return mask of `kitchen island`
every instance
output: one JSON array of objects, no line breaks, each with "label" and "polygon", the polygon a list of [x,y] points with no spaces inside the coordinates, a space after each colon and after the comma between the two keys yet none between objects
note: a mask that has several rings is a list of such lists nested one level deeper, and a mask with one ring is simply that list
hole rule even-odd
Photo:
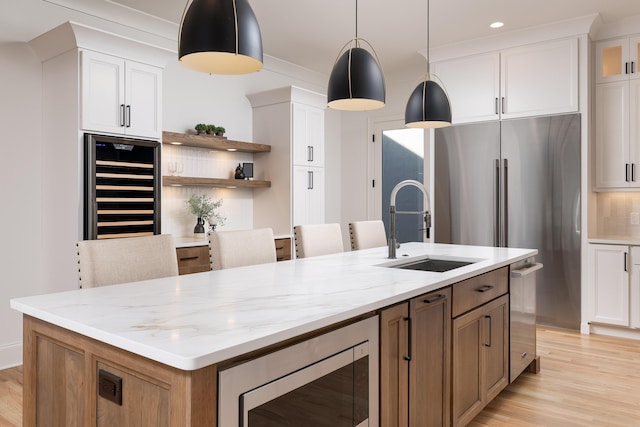
[{"label": "kitchen island", "polygon": [[[10,305],[24,314],[24,426],[35,425],[38,418],[57,418],[62,424],[105,425],[116,422],[132,425],[217,425],[217,375],[222,369],[372,316],[382,309],[510,265],[536,255],[537,250],[414,243],[401,245],[396,262],[386,259],[387,247],[276,263],[16,299]],[[474,260],[472,264],[442,273],[387,268],[389,263],[403,263],[423,255],[445,258]]]}]

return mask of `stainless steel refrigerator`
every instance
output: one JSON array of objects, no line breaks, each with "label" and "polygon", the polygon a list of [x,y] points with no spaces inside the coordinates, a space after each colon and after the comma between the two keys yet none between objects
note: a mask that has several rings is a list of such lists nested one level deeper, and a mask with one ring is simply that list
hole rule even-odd
[{"label": "stainless steel refrigerator", "polygon": [[537,273],[537,323],[580,329],[580,237],[581,229],[580,206],[580,114],[543,117],[509,120],[452,126],[435,130],[435,158],[434,237],[436,242],[474,245],[536,248],[540,252],[536,260],[545,266]]}]

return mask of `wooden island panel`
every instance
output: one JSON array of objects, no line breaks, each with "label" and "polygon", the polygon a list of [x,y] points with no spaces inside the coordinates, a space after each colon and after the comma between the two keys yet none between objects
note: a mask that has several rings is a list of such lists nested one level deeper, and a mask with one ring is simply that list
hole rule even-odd
[{"label": "wooden island panel", "polygon": [[[88,426],[138,425],[143,426],[185,426],[216,425],[217,402],[216,389],[217,365],[213,365],[194,371],[182,371],[114,347],[34,318],[24,315],[24,414],[23,425],[27,427],[43,425]],[[100,368],[122,378],[122,406],[98,396],[98,372]]]}]

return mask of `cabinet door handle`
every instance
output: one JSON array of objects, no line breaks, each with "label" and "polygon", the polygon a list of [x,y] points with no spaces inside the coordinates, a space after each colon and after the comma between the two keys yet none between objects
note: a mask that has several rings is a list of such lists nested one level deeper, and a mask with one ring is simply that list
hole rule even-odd
[{"label": "cabinet door handle", "polygon": [[483,293],[488,291],[494,289],[494,286],[492,285],[486,285],[481,287],[475,290],[478,292]]},{"label": "cabinet door handle", "polygon": [[485,347],[491,347],[492,345],[492,320],[491,316],[487,315],[484,318],[489,320],[489,329],[488,327],[489,333],[489,343],[484,343]]},{"label": "cabinet door handle", "polygon": [[126,127],[130,127],[131,125],[131,109],[130,105],[127,105],[126,108]]},{"label": "cabinet door handle", "polygon": [[501,104],[501,110],[502,114],[505,114],[505,97],[502,97],[501,102],[502,106]]},{"label": "cabinet door handle", "polygon": [[314,188],[313,175],[313,171],[308,171],[308,190],[310,190]]},{"label": "cabinet door handle", "polygon": [[499,113],[499,100],[497,96],[495,99],[495,114],[498,115]]},{"label": "cabinet door handle", "polygon": [[631,181],[634,182],[636,181],[635,174],[635,163],[632,163],[631,166]]},{"label": "cabinet door handle", "polygon": [[631,164],[627,163],[625,165],[625,181],[628,182],[630,181],[630,165]]},{"label": "cabinet door handle", "polygon": [[624,265],[624,271],[626,272],[628,271],[628,267],[627,263],[628,253],[626,252],[624,252],[624,262],[623,267]]},{"label": "cabinet door handle", "polygon": [[625,74],[629,74],[629,62],[625,62]]},{"label": "cabinet door handle", "polygon": [[405,316],[404,321],[408,323],[408,349],[407,353],[404,357],[404,360],[409,361],[411,361],[412,357],[412,320],[410,317],[406,317]]},{"label": "cabinet door handle", "polygon": [[439,294],[434,297],[425,299],[424,302],[425,303],[429,304],[442,300],[446,298],[446,295],[442,294]]},{"label": "cabinet door handle", "polygon": [[125,126],[125,106],[126,105],[122,104],[120,106],[120,126],[123,127]]},{"label": "cabinet door handle", "polygon": [[127,127],[130,128],[131,126],[131,105],[127,105]]},{"label": "cabinet door handle", "polygon": [[313,162],[313,154],[314,156],[313,150],[313,146],[307,146],[307,154],[308,154],[307,158],[308,162]]}]

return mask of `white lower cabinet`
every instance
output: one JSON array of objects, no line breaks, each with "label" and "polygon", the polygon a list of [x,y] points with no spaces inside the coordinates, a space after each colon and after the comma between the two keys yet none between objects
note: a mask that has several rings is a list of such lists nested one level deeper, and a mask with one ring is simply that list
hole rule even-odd
[{"label": "white lower cabinet", "polygon": [[293,225],[320,224],[324,223],[324,199],[325,195],[324,186],[324,168],[318,168],[298,166],[294,166],[293,171]]},{"label": "white lower cabinet", "polygon": [[631,247],[631,272],[630,295],[631,300],[630,303],[630,324],[632,328],[640,328],[640,247]]},{"label": "white lower cabinet", "polygon": [[[633,294],[638,292],[631,292],[630,276],[636,287],[640,282],[640,248],[621,245],[590,244],[588,252],[589,275],[588,282],[588,312],[589,322],[593,322],[610,325],[639,327],[631,324],[631,318],[638,318],[640,305],[636,295],[635,305],[631,299]],[[633,250],[631,256],[633,263],[630,259],[629,249]],[[631,311],[634,316],[629,316]]]}]

